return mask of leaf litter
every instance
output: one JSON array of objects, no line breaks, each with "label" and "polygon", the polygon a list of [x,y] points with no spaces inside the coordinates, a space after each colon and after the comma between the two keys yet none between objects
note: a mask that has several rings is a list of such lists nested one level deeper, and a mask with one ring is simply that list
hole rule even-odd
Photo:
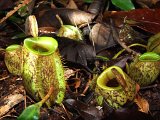
[{"label": "leaf litter", "polygon": [[[137,9],[130,11],[120,11],[114,8],[118,12],[112,12],[103,9],[104,5],[99,11],[99,6],[105,3],[103,0],[96,3],[96,0],[93,3],[87,10],[89,4],[82,1],[78,1],[76,0],[70,1],[70,5],[66,4],[63,0],[60,4],[59,0],[55,2],[55,8],[51,10],[51,4],[46,3],[42,0],[40,1],[33,12],[36,16],[39,25],[41,29],[41,35],[48,35],[57,38],[59,45],[59,50],[64,60],[64,66],[66,66],[68,70],[66,74],[67,81],[73,84],[67,84],[67,88],[66,97],[64,101],[64,107],[57,106],[57,105],[49,109],[44,106],[41,109],[41,119],[45,119],[66,120],[70,119],[77,120],[85,120],[90,119],[99,120],[103,119],[116,120],[134,119],[135,120],[141,119],[142,120],[153,120],[151,119],[160,120],[160,84],[159,80],[156,81],[151,85],[139,88],[137,85],[137,90],[138,94],[135,99],[135,103],[118,110],[111,109],[105,102],[103,107],[98,107],[94,98],[94,92],[87,86],[93,78],[93,75],[98,74],[104,70],[102,69],[111,65],[118,64],[124,68],[126,66],[126,62],[130,62],[133,56],[132,56],[125,51],[114,60],[112,59],[117,51],[124,49],[115,41],[115,37],[113,34],[113,29],[118,32],[124,24],[124,18],[126,17],[126,24],[130,25],[135,30],[139,32],[137,38],[143,39],[144,45],[150,36],[159,32],[159,9]],[[0,91],[1,89],[0,98],[1,100],[6,97],[10,98],[9,96],[13,94],[16,89],[23,85],[22,81],[18,76],[14,76],[8,73],[3,60],[5,55],[0,51]],[[56,32],[59,28],[60,24],[56,18],[56,14],[59,14],[64,23],[79,26],[82,31],[88,23],[92,29],[88,30],[89,34],[84,36],[83,42],[76,42],[67,38],[60,38],[56,36]],[[5,48],[11,44],[21,44],[26,36],[16,39],[11,39],[12,35],[17,34],[17,31],[21,32],[21,30],[13,25],[16,21],[11,21],[7,18],[5,20],[1,25],[0,30],[4,33],[0,40],[1,42],[0,47]],[[17,96],[17,101],[10,107],[7,113],[2,112],[6,115],[1,116],[2,119],[16,119],[25,108],[24,104],[30,105],[36,102],[35,100],[26,95],[23,90],[18,89],[15,95],[20,93],[22,101],[19,101]],[[139,52],[145,52],[144,48],[134,47],[132,49]],[[114,25],[114,29],[109,28],[113,25],[108,22],[111,17],[114,23]],[[13,31],[11,36],[7,36],[9,30]],[[9,3],[4,3],[12,6],[16,6],[11,2]],[[93,8],[93,4],[97,4],[97,8]],[[127,29],[126,34],[131,35],[127,32],[133,30]],[[151,6],[158,5],[157,1]],[[22,24],[17,25],[21,28],[23,28]],[[129,41],[126,45],[133,44]],[[143,5],[149,5],[143,1]],[[8,11],[8,7],[2,9]],[[95,45],[93,48],[91,39]],[[102,55],[102,57],[98,57],[95,55]],[[109,59],[103,59],[103,57],[108,57]],[[75,7],[76,4],[76,9],[70,9]],[[24,97],[26,101],[23,101]]]}]

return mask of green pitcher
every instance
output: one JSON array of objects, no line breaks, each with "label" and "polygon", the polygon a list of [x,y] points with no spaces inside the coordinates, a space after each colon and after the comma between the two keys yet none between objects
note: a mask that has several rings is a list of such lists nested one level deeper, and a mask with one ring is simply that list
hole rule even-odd
[{"label": "green pitcher", "polygon": [[11,45],[6,48],[5,56],[4,60],[7,68],[9,72],[15,75],[21,75],[22,71],[22,46],[20,45],[13,44],[15,45]]},{"label": "green pitcher", "polygon": [[64,70],[58,50],[58,45],[57,41],[53,38],[49,37],[35,37],[33,38],[25,38],[23,46],[17,45],[12,45],[6,48],[5,58],[5,62],[8,69],[10,73],[12,73],[16,75],[21,75],[23,79],[25,89],[34,99],[38,101],[42,99],[48,92],[51,86],[55,87],[53,93],[49,99],[46,103],[48,107],[49,107],[56,103],[61,104],[64,98],[66,86],[66,84],[64,76]]},{"label": "green pitcher", "polygon": [[54,90],[53,94],[47,102],[47,105],[50,106],[56,103],[60,104],[63,100],[65,92],[65,85],[64,72],[60,56],[58,52],[58,45],[57,41],[53,38],[49,37],[38,37],[36,38],[28,38],[24,40],[24,43],[22,51],[23,59],[23,70],[22,75],[24,83],[24,85],[28,93],[32,95],[36,100],[40,100],[41,99],[46,95],[50,88],[52,84],[54,88]]},{"label": "green pitcher", "polygon": [[146,86],[154,82],[157,78],[160,72],[160,56],[157,54],[153,52],[147,52],[139,56],[136,56],[134,60],[129,66],[129,76],[141,86]]},{"label": "green pitcher", "polygon": [[[132,101],[134,99],[136,92],[136,83],[130,79],[130,78],[120,67],[116,66],[111,66],[102,72],[97,79],[97,84],[95,90],[95,92],[98,96],[98,101],[99,99],[99,98],[103,98],[110,106],[116,109],[117,109],[123,106],[128,101]],[[99,102],[102,103],[102,102],[103,101]]]}]

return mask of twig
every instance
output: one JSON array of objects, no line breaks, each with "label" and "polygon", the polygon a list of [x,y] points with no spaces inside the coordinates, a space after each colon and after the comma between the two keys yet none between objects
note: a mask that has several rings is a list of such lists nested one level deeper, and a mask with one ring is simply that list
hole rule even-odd
[{"label": "twig", "polygon": [[0,24],[4,22],[6,20],[16,12],[19,11],[17,10],[24,6],[30,2],[32,1],[30,0],[22,0],[22,3],[18,4],[18,6],[14,7],[14,9],[8,12],[5,17],[4,17],[0,20]]},{"label": "twig", "polygon": [[86,86],[81,95],[85,95],[85,94],[87,91],[90,85],[91,81],[90,78],[88,82],[87,82]]},{"label": "twig", "polygon": [[69,120],[71,119],[71,116],[70,115],[63,104],[61,104],[61,105],[65,112]]},{"label": "twig", "polygon": [[0,78],[0,81],[4,80],[10,77],[11,76],[5,76],[7,77]]},{"label": "twig", "polygon": [[152,89],[153,88],[160,86],[160,85],[156,84],[148,86],[144,87],[141,87],[140,90]]}]

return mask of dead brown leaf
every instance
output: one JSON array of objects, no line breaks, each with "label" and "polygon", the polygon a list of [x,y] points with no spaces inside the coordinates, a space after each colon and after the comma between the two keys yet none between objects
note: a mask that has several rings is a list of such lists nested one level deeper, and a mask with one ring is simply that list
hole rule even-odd
[{"label": "dead brown leaf", "polygon": [[138,93],[140,89],[140,85],[136,83],[136,95]]},{"label": "dead brown leaf", "polygon": [[110,14],[108,11],[104,13],[103,20],[106,22],[108,22],[108,19],[111,18],[112,18],[115,23],[116,26],[121,26],[124,22],[124,18],[126,18],[126,19],[130,25],[135,26],[141,29],[154,34],[158,33],[160,30],[160,19],[159,15],[160,13],[160,9],[134,9],[136,10],[126,11],[112,11]]},{"label": "dead brown leaf", "polygon": [[75,2],[73,1],[75,0],[69,0],[69,2],[67,6],[65,7],[67,8],[74,9],[78,9],[78,8]]},{"label": "dead brown leaf", "polygon": [[143,98],[139,95],[137,95],[134,101],[138,106],[139,107],[139,111],[146,113],[150,112],[149,111],[149,104],[147,100]]}]

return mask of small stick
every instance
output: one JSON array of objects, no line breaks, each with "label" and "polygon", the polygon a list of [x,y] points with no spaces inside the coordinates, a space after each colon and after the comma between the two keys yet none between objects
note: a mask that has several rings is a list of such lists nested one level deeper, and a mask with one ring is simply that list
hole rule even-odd
[{"label": "small stick", "polygon": [[4,80],[10,77],[11,76],[5,76],[7,77],[0,78],[0,81]]},{"label": "small stick", "polygon": [[89,80],[86,84],[85,88],[82,93],[83,94],[80,94],[85,96],[85,94],[87,91],[90,85],[91,81],[90,78]]},{"label": "small stick", "polygon": [[156,84],[148,86],[144,87],[141,87],[140,90],[152,89],[153,88],[160,86],[160,85]]},{"label": "small stick", "polygon": [[69,120],[71,119],[71,116],[70,115],[63,104],[61,104],[61,105],[65,112]]},{"label": "small stick", "polygon": [[6,20],[16,12],[19,11],[17,10],[29,3],[31,0],[23,0],[25,1],[21,1],[23,2],[18,5],[19,6],[14,7],[14,9],[10,11],[6,14],[6,16],[1,19],[0,20],[0,24],[4,22]]}]

